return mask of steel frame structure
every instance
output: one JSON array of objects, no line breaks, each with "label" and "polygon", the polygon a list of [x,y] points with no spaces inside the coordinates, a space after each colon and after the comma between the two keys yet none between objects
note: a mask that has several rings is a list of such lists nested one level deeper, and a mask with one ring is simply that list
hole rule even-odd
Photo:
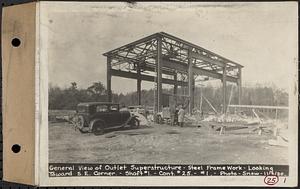
[{"label": "steel frame structure", "polygon": [[141,81],[150,81],[156,84],[155,88],[156,88],[154,107],[156,113],[162,111],[162,84],[174,85],[174,94],[176,97],[178,86],[187,86],[189,92],[188,96],[190,100],[189,107],[189,112],[192,112],[194,104],[194,98],[195,78],[198,76],[205,76],[221,80],[223,84],[223,113],[226,113],[226,82],[232,82],[237,84],[238,88],[238,102],[240,105],[242,90],[241,84],[242,70],[243,66],[239,64],[196,45],[171,35],[164,32],[159,32],[120,47],[105,53],[103,55],[107,57],[107,81],[108,101],[112,102],[111,81],[112,76],[115,76],[129,78],[137,80],[137,88],[138,104],[141,105]]}]

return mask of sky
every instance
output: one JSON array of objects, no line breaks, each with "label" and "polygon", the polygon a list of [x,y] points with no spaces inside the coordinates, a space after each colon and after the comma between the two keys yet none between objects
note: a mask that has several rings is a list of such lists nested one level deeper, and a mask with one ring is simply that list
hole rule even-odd
[{"label": "sky", "polygon": [[[48,57],[49,83],[53,86],[68,87],[74,80],[80,88],[86,88],[94,82],[100,81],[106,85],[106,57],[101,54],[108,51],[157,32],[165,32],[200,46],[238,63],[244,66],[242,73],[242,82],[244,86],[259,84],[266,85],[273,85],[287,90],[289,86],[291,72],[298,60],[297,15],[297,6],[296,2],[274,3],[170,3],[137,3],[133,4],[123,3],[77,2],[41,2],[41,26],[47,33],[47,40],[42,40],[41,50],[47,52]],[[136,91],[136,80],[112,77],[112,90],[118,93]],[[154,88],[153,84],[149,82],[143,82],[143,89]]]}]

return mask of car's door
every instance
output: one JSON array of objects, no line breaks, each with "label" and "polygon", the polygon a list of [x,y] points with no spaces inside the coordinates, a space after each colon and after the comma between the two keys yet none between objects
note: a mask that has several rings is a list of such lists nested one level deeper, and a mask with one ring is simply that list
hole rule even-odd
[{"label": "car's door", "polygon": [[99,104],[101,105],[97,105],[95,108],[95,113],[93,117],[96,119],[100,119],[104,121],[105,122],[107,127],[109,127],[111,125],[109,121],[110,120],[109,117],[110,117],[109,115],[110,111],[109,113],[109,107],[106,105],[105,105]]},{"label": "car's door", "polygon": [[125,111],[120,111],[121,115],[121,122],[122,124],[126,123],[129,118],[131,113],[130,110],[123,110]]},{"label": "car's door", "polygon": [[109,118],[112,124],[112,126],[118,126],[122,124],[122,115],[117,104],[114,104],[110,105],[110,111]]}]

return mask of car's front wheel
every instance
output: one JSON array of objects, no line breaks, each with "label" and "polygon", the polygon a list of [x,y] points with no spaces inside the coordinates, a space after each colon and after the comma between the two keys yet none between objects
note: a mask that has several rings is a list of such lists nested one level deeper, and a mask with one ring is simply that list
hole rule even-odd
[{"label": "car's front wheel", "polygon": [[105,126],[104,122],[100,121],[97,121],[93,124],[92,131],[94,134],[95,135],[100,135],[104,134],[104,130]]},{"label": "car's front wheel", "polygon": [[81,133],[86,133],[87,132],[84,128],[84,120],[83,115],[82,117],[81,115],[77,117],[76,127],[78,128]]},{"label": "car's front wheel", "polygon": [[130,126],[132,127],[130,128],[139,128],[140,124],[140,121],[136,118],[132,118]]}]

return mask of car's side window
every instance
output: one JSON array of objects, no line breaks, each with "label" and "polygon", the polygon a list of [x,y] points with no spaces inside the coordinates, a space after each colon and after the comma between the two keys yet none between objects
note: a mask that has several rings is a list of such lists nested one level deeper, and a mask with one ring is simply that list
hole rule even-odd
[{"label": "car's side window", "polygon": [[107,106],[105,105],[98,105],[96,108],[96,112],[107,112],[108,110]]}]

